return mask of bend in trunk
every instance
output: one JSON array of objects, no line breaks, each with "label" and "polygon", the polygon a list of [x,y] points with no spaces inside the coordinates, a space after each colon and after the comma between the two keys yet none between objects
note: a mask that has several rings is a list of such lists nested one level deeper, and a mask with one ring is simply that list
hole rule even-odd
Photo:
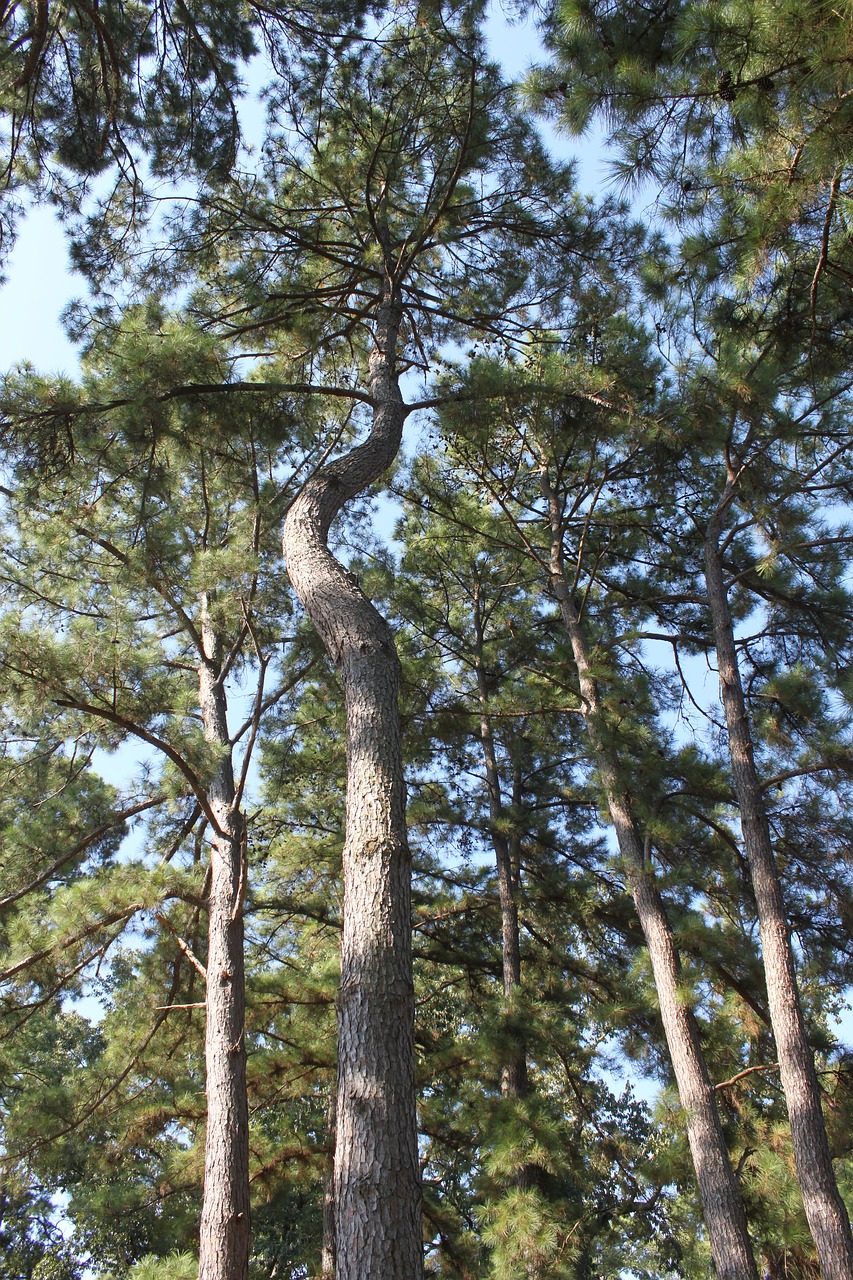
[{"label": "bend in trunk", "polygon": [[313,476],[291,506],[284,525],[283,546],[290,579],[339,673],[345,693],[347,732],[346,834],[343,859],[344,915],[338,1007],[338,1078],[335,1176],[336,1265],[338,1274],[349,1280],[415,1280],[423,1274],[420,1178],[416,1134],[414,1059],[414,1001],[411,946],[410,863],[405,821],[405,796],[398,705],[399,665],[390,628],[326,545],[330,525],[347,501],[377,479],[393,461],[401,441],[404,412],[396,371],[396,343],[402,309],[390,282],[377,309],[368,380],[374,407],[372,429],[366,441]]}]

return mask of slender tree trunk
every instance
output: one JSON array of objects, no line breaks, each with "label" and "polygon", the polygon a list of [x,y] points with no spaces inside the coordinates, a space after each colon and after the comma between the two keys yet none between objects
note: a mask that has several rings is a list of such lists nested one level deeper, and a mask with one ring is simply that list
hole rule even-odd
[{"label": "slender tree trunk", "polygon": [[200,1229],[199,1280],[247,1280],[250,1228],[245,1023],[245,992],[242,906],[246,873],[242,819],[235,806],[235,790],[226,713],[226,695],[220,678],[221,652],[208,618],[206,599],[203,604],[201,632],[204,652],[199,671],[200,704],[206,740],[222,749],[222,757],[209,787],[208,802],[217,826],[211,833],[211,875],[206,993],[206,1074],[207,1120],[203,1201]]},{"label": "slender tree trunk", "polygon": [[339,1065],[335,1173],[336,1263],[340,1280],[416,1280],[423,1275],[420,1175],[417,1150],[414,1063],[414,1002],[411,947],[410,862],[405,821],[405,796],[398,708],[399,665],[391,631],[352,577],[333,557],[326,546],[330,524],[345,504],[387,470],[399,448],[405,416],[394,362],[401,307],[390,283],[377,311],[369,372],[374,421],[368,440],[312,477],[292,505],[284,526],[284,551],[291,580],[340,674],[345,694],[347,730],[346,834],[343,858],[344,915],[338,1007]]},{"label": "slender tree trunk", "polygon": [[714,631],[721,695],[728,732],[730,756],[744,844],[756,900],[771,1021],[789,1117],[796,1170],[806,1214],[825,1280],[853,1280],[853,1242],[848,1215],[837,1188],[820,1100],[820,1090],[802,1011],[779,874],[774,857],[764,799],[755,764],[750,725],[741,681],[720,549],[724,504],[708,529],[705,541],[705,566],[708,603]]},{"label": "slender tree trunk", "polygon": [[[502,975],[505,1000],[510,1007],[521,985],[521,962],[518,911],[515,874],[509,842],[503,829],[504,816],[499,773],[489,710],[489,690],[483,664],[484,632],[482,621],[478,583],[475,587],[473,606],[475,633],[474,662],[480,708],[480,736],[484,760],[489,811],[490,837],[495,856],[502,929]],[[528,1095],[528,1079],[525,1041],[517,1032],[512,1038],[507,1058],[502,1067],[501,1088],[504,1096],[522,1099]]]},{"label": "slender tree trunk", "polygon": [[708,1073],[695,1016],[680,992],[681,970],[676,945],[624,784],[620,779],[616,758],[609,742],[597,685],[591,669],[586,640],[565,574],[562,518],[544,460],[540,465],[541,485],[548,504],[551,531],[550,580],[571,645],[578,675],[586,726],[624,867],[650,957],[664,1031],[681,1102],[713,1259],[720,1280],[758,1280],[740,1189],[731,1166],[719,1116],[715,1092]]},{"label": "slender tree trunk", "polygon": [[322,1236],[322,1244],[320,1266],[320,1274],[323,1280],[334,1280],[335,1272],[335,1207],[334,1184],[334,1157],[336,1138],[336,1095],[333,1094],[329,1105],[327,1131],[330,1155],[328,1172],[324,1178],[323,1193]]}]

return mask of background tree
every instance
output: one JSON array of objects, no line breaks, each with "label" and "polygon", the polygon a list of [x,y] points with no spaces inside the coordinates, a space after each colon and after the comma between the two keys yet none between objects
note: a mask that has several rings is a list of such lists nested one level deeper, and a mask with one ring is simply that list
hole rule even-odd
[{"label": "background tree", "polygon": [[[622,870],[631,888],[650,951],[669,1047],[676,1069],[717,1267],[754,1270],[744,1214],[730,1164],[696,1023],[684,1005],[678,951],[660,894],[649,872],[648,852],[661,826],[654,801],[664,784],[657,758],[666,756],[663,744],[649,752],[654,730],[645,674],[638,663],[630,676],[604,636],[610,628],[606,600],[609,566],[622,538],[626,557],[637,553],[629,529],[634,520],[630,507],[618,515],[618,493],[628,489],[643,465],[630,429],[629,378],[645,366],[642,334],[626,332],[624,316],[607,317],[603,295],[597,298],[601,322],[595,319],[592,358],[583,347],[559,377],[568,375],[563,394],[555,383],[548,401],[548,356],[532,362],[532,369],[490,367],[484,359],[478,374],[487,426],[475,436],[467,422],[455,428],[452,448],[485,501],[503,514],[504,538],[534,565],[549,596],[558,600],[580,686],[580,711],[591,721],[591,758],[619,838]],[[622,404],[608,404],[602,388],[613,385],[615,369],[607,368],[608,322],[621,329],[620,337],[637,346],[622,361]],[[612,416],[593,442],[583,436],[586,424]],[[526,376],[531,378],[531,404],[523,408],[516,395]],[[552,337],[551,368],[556,374],[558,338]],[[505,388],[506,419],[498,391]],[[586,305],[597,305],[594,288]]]},{"label": "background tree", "polygon": [[[296,439],[282,440],[281,404],[245,394],[240,433],[231,434],[242,411],[229,399],[227,420],[192,400],[162,414],[152,404],[158,375],[228,385],[225,354],[193,328],[155,314],[127,317],[122,333],[88,357],[110,363],[109,373],[92,373],[87,384],[97,428],[87,423],[75,433],[75,462],[56,480],[7,490],[9,544],[5,573],[16,602],[7,608],[3,663],[11,688],[49,717],[64,709],[66,736],[76,729],[91,750],[135,737],[162,758],[141,785],[144,800],[122,805],[108,832],[124,817],[160,806],[172,811],[148,851],[76,886],[67,874],[69,858],[50,868],[64,886],[45,897],[46,874],[5,899],[17,906],[12,953],[30,950],[4,975],[29,974],[41,962],[57,963],[57,981],[99,959],[145,911],[172,954],[171,986],[141,1044],[132,1053],[129,1071],[173,1010],[204,1008],[207,1014],[205,1167],[200,1264],[204,1275],[245,1275],[249,1248],[249,1186],[242,916],[248,876],[244,797],[261,718],[300,673],[284,677],[274,661],[288,604],[281,577],[274,574],[276,533],[292,477],[280,468],[283,447],[299,462]],[[228,727],[228,685],[239,681],[248,705],[242,724]],[[202,1001],[177,996],[188,971],[207,988]],[[62,912],[82,914],[85,923],[69,936]],[[210,868],[202,865],[206,845],[210,847]],[[79,841],[78,859],[93,841]]]},{"label": "background tree", "polygon": [[[423,729],[436,741],[422,785],[432,797],[437,763],[450,806],[441,829],[444,847],[456,827],[461,864],[453,875],[444,853],[441,904],[423,907],[424,958],[440,963],[447,977],[430,979],[431,1003],[438,998],[451,1040],[442,1053],[473,1056],[483,1064],[452,1085],[452,1064],[429,1090],[425,1109],[431,1172],[444,1196],[442,1247],[448,1270],[467,1247],[447,1212],[447,1202],[465,1203],[460,1189],[447,1185],[453,1129],[476,1134],[478,1216],[489,1274],[506,1277],[592,1274],[607,1263],[621,1224],[631,1220],[640,1260],[659,1206],[642,1154],[643,1112],[627,1095],[619,1100],[596,1078],[595,1023],[604,1003],[629,998],[619,979],[602,894],[602,850],[589,836],[595,817],[594,798],[573,775],[577,745],[561,694],[549,678],[554,654],[540,654],[538,595],[528,566],[502,540],[503,524],[466,493],[455,491],[448,506],[426,459],[405,491],[417,504],[401,528],[407,548],[397,589],[417,675],[418,698],[422,698],[429,655],[441,655],[444,675],[431,692]],[[419,806],[418,841],[435,817]],[[425,1049],[442,1043],[424,1027]],[[487,1095],[479,1098],[471,1080],[487,1082]],[[625,1124],[622,1143],[604,1138]],[[449,996],[454,966],[459,994]],[[509,880],[502,841],[512,866]],[[435,1069],[425,1055],[430,1080]]]}]

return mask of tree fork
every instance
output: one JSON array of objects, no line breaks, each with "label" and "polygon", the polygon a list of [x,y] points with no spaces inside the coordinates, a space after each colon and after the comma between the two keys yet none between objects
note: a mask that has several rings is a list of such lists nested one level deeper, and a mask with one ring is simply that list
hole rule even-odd
[{"label": "tree fork", "polygon": [[756,901],[771,1024],[776,1045],[782,1086],[787,1103],[797,1177],[824,1280],[853,1280],[853,1241],[848,1215],[837,1187],[820,1099],[820,1089],[802,1010],[781,885],[772,846],[769,824],[755,762],[750,726],[740,673],[720,549],[723,517],[731,494],[730,487],[706,533],[704,551],[707,597],[714,633],[721,696],[728,733],[730,758],[744,845]]},{"label": "tree fork", "polygon": [[338,1007],[338,1077],[335,1166],[335,1241],[337,1274],[344,1280],[419,1280],[423,1273],[420,1175],[417,1150],[414,1060],[414,1002],[411,937],[411,863],[405,823],[405,796],[398,705],[399,664],[390,627],[326,546],[331,523],[347,502],[385,472],[399,450],[405,414],[396,371],[396,346],[402,308],[390,277],[377,308],[368,377],[373,406],[372,430],[364,442],[314,475],[295,499],[284,522],[283,547],[290,579],[339,673],[345,693],[347,736],[346,834],[343,857],[344,915]]}]

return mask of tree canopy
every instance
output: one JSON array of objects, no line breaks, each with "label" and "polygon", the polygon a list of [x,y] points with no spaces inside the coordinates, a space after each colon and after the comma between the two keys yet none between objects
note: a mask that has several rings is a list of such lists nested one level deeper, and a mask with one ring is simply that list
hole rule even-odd
[{"label": "tree canopy", "polygon": [[[488,15],[481,3],[316,6],[44,3],[7,5],[0,48],[7,230],[23,196],[58,202],[92,293],[68,312],[82,360],[78,378],[47,377],[31,363],[6,372],[0,399],[0,691],[0,1227],[2,1280],[420,1280],[592,1280],[604,1277],[853,1280],[850,1050],[839,1028],[853,980],[850,502],[849,191],[850,12],[808,1],[692,0],[658,6],[567,1],[537,10],[541,63],[514,85],[488,51]],[[542,118],[571,133],[598,121],[624,195],[578,193],[573,166],[543,142]],[[267,115],[263,144],[253,153],[241,133],[247,96]]]}]

